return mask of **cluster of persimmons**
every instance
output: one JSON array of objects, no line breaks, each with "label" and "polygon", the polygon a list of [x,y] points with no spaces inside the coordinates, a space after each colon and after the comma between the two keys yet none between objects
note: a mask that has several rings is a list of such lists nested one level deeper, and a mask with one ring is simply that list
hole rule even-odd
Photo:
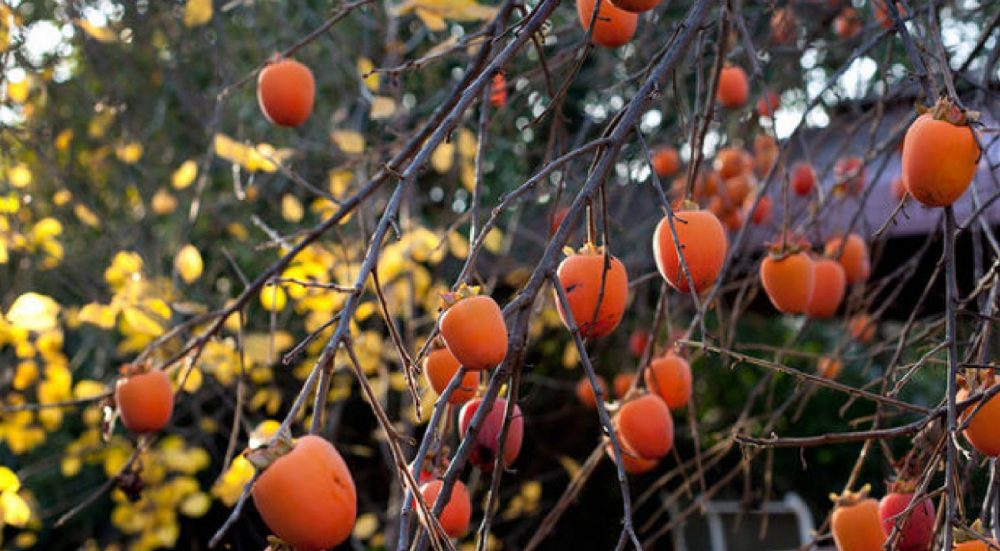
[{"label": "cluster of persimmons", "polygon": [[[759,135],[752,153],[732,146],[718,151],[712,167],[691,183],[683,176],[674,181],[675,210],[659,222],[652,238],[652,254],[660,274],[677,292],[703,294],[717,284],[729,248],[726,229],[739,230],[747,214],[753,223],[763,224],[771,214],[771,198],[755,198],[756,179],[770,174],[779,154],[775,139]],[[303,550],[325,549],[343,542],[351,533],[357,513],[355,482],[345,462],[332,443],[312,434],[297,439],[279,433],[269,445],[246,452],[258,472],[251,495],[265,523],[286,545]],[[424,360],[423,369],[429,384],[441,395],[451,386],[448,403],[461,406],[457,429],[463,439],[481,402],[477,397],[482,373],[499,365],[507,356],[508,334],[503,312],[493,298],[464,285],[447,296],[438,323],[440,338]],[[803,238],[783,232],[777,236],[760,265],[759,279],[773,306],[782,313],[828,319],[838,311],[848,285],[863,283],[870,274],[869,254],[863,238],[855,234],[834,236],[816,253]],[[634,376],[615,381],[616,405],[612,422],[618,436],[624,470],[630,473],[648,472],[673,448],[674,431],[671,411],[686,407],[692,395],[691,366],[676,350],[653,359],[638,382]],[[947,207],[965,192],[973,177],[981,152],[963,113],[943,99],[908,128],[902,150],[902,186],[913,199],[929,207]],[[605,338],[619,327],[628,305],[629,279],[625,265],[605,248],[588,242],[562,260],[554,277],[565,291],[565,305],[557,293],[557,309],[564,324],[585,339]],[[887,537],[897,536],[900,549],[927,550],[933,537],[934,505],[926,496],[913,508],[913,482],[901,480],[879,503],[862,492],[837,496],[831,527],[838,548],[844,551],[880,550]],[[137,365],[125,368],[114,395],[123,425],[136,434],[156,432],[167,424],[174,404],[170,382],[165,373]],[[263,114],[276,125],[297,126],[311,114],[316,89],[310,69],[292,59],[275,59],[259,73],[257,94]],[[500,438],[508,404],[497,398],[474,441],[469,461],[486,473],[509,466],[518,458],[526,424],[515,404],[501,451]],[[602,0],[599,16],[593,17],[594,0],[578,0],[577,6],[584,28],[594,20],[593,41],[612,48],[628,42],[635,30],[637,13],[654,8],[657,0]],[[970,422],[964,436],[986,456],[1000,456],[1000,434],[993,428],[1000,419],[1000,395],[984,405]],[[458,480],[438,520],[449,537],[461,537],[470,526],[472,503],[467,488]],[[725,66],[719,76],[717,102],[726,109],[740,109],[748,100],[747,75],[737,66]],[[859,193],[864,186],[863,160],[852,157],[838,161],[834,176],[842,193]],[[809,196],[818,182],[814,169],[804,161],[791,167],[786,184],[797,195]],[[650,159],[659,178],[677,176],[681,162],[677,150],[664,146]],[[432,504],[442,489],[439,464],[420,474],[422,498]],[[594,408],[608,391],[602,378],[597,393],[586,378],[576,388],[581,403]],[[863,317],[851,321],[851,334],[858,340],[871,339],[870,319]],[[503,75],[496,74],[490,102],[500,106],[507,100]],[[756,107],[764,117],[778,109],[778,96],[766,93]],[[837,33],[850,34],[854,20],[847,7],[836,23]],[[826,358],[821,364],[821,375],[836,378],[840,361]],[[630,344],[636,353],[645,349],[647,335],[635,334]],[[775,29],[784,29],[793,15],[776,13]],[[897,515],[911,508],[907,521],[898,527]],[[962,550],[986,549],[970,542]]]}]

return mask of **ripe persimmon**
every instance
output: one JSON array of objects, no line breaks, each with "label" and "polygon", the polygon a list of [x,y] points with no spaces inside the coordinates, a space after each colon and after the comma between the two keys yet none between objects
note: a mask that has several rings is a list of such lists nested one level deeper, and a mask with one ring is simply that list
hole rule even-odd
[{"label": "ripe persimmon", "polygon": [[820,376],[832,380],[837,378],[842,371],[843,365],[839,359],[824,356],[819,359],[817,366],[817,371]]},{"label": "ripe persimmon", "polygon": [[765,292],[772,303],[780,312],[795,314],[805,313],[812,297],[814,282],[814,272],[813,261],[806,252],[786,252],[773,253],[765,257],[760,266],[760,276]]},{"label": "ripe persimmon", "polygon": [[759,134],[755,136],[753,146],[754,150],[753,163],[754,170],[758,176],[763,177],[768,174],[778,158],[779,152],[778,144],[774,137],[766,134]]},{"label": "ripe persimmon", "polygon": [[843,268],[837,261],[827,258],[819,258],[814,260],[813,266],[814,270],[814,281],[813,290],[805,313],[812,318],[830,318],[835,314],[845,294],[846,288],[846,276]]},{"label": "ripe persimmon", "polygon": [[676,210],[674,224],[676,236],[691,278],[690,283],[680,263],[680,258],[668,220],[665,216],[658,224],[654,233],[652,243],[656,265],[660,273],[671,286],[682,292],[689,292],[692,284],[696,292],[704,291],[714,283],[722,267],[727,252],[728,244],[725,231],[719,219],[711,211],[695,210]]},{"label": "ripe persimmon", "polygon": [[[623,470],[629,474],[641,474],[649,471],[655,468],[658,464],[658,460],[650,460],[641,458],[633,451],[626,448],[620,440],[620,442]],[[605,448],[606,453],[611,460],[615,460],[614,450],[612,444],[608,442]]]},{"label": "ripe persimmon", "polygon": [[174,400],[173,391],[169,377],[163,370],[152,370],[148,364],[135,364],[122,367],[122,377],[116,381],[114,396],[123,425],[132,432],[138,434],[157,432],[167,424],[172,414]]},{"label": "ripe persimmon", "polygon": [[[894,21],[884,0],[872,0],[874,16],[879,25],[886,29],[892,28],[894,25]],[[895,4],[896,10],[900,18],[905,18],[906,14],[906,11],[902,4],[897,1]]]},{"label": "ripe persimmon", "polygon": [[616,398],[620,399],[624,397],[632,386],[635,379],[635,373],[629,372],[624,372],[616,375],[613,380],[613,388]]},{"label": "ripe persimmon", "polygon": [[[618,8],[606,0],[602,0],[595,22],[591,40],[594,44],[610,48],[616,48],[628,43],[635,34],[638,18],[637,14]],[[577,11],[580,22],[585,31],[589,30],[595,6],[597,0],[577,0]]]},{"label": "ripe persimmon", "polygon": [[491,106],[498,108],[502,108],[506,103],[508,95],[507,88],[507,83],[504,74],[499,72],[494,75],[491,84],[489,99]]},{"label": "ripe persimmon", "polygon": [[676,149],[669,146],[665,146],[656,150],[652,157],[652,165],[654,170],[659,177],[669,177],[675,174],[678,170],[680,166],[680,158]]},{"label": "ripe persimmon", "polygon": [[769,91],[760,97],[757,102],[757,112],[762,117],[773,118],[774,114],[780,107],[780,98],[774,91]]},{"label": "ripe persimmon", "polygon": [[831,521],[831,529],[836,547],[838,551],[881,551],[887,537],[883,533],[878,511],[878,503],[875,499],[867,497],[868,489],[867,486],[857,493],[847,492],[839,496],[831,495],[835,505]]},{"label": "ripe persimmon", "polygon": [[742,149],[735,147],[726,147],[717,152],[714,162],[714,168],[722,179],[728,179],[743,174],[749,167],[745,163],[746,158]]},{"label": "ripe persimmon", "polygon": [[508,335],[502,311],[492,297],[481,295],[469,295],[473,292],[464,287],[458,293],[445,295],[446,309],[440,318],[439,324],[440,334],[448,349],[467,370],[478,371],[494,367],[506,358]]},{"label": "ripe persimmon", "polygon": [[[430,385],[438,395],[442,394],[452,379],[456,376],[461,364],[447,348],[438,348],[431,351],[424,360],[423,366],[426,379]],[[460,383],[449,396],[448,403],[456,405],[463,404],[474,397],[479,384],[479,374],[475,371],[466,371]]]},{"label": "ripe persimmon", "polygon": [[908,192],[904,183],[902,177],[893,180],[890,186],[890,191],[893,199],[897,202],[902,201]]},{"label": "ripe persimmon", "polygon": [[1000,546],[995,539],[987,538],[992,546],[986,544],[984,541],[976,539],[958,543],[954,546],[953,551],[993,551],[996,547]]},{"label": "ripe persimmon", "polygon": [[834,21],[834,31],[840,38],[846,40],[851,39],[858,35],[862,29],[862,21],[857,11],[852,7],[845,7],[837,16]]},{"label": "ripe persimmon", "polygon": [[738,66],[733,65],[729,65],[722,68],[720,72],[717,92],[716,97],[721,104],[728,109],[737,109],[746,104],[749,94],[748,78],[744,70]]},{"label": "ripe persimmon", "polygon": [[[439,523],[446,534],[451,538],[460,538],[467,532],[470,523],[472,503],[467,489],[462,481],[456,480],[452,488],[448,501],[438,517]],[[431,510],[443,487],[443,480],[433,480],[421,484],[420,493]]]},{"label": "ripe persimmon", "polygon": [[[561,262],[557,270],[556,275],[565,292],[573,319],[579,328],[580,335],[585,338],[596,338],[608,335],[619,325],[628,299],[628,275],[624,266],[615,256],[605,255],[603,248],[587,243],[575,254],[570,255]],[[559,315],[564,325],[569,325],[562,302],[556,296],[556,304]]]},{"label": "ripe persimmon", "polygon": [[725,197],[727,206],[731,209],[739,208],[749,196],[753,189],[755,180],[749,173],[742,173],[725,180]]},{"label": "ripe persimmon", "polygon": [[259,73],[257,87],[257,95],[259,106],[268,120],[275,124],[283,126],[299,126],[308,118],[312,111],[315,94],[315,84],[313,75],[310,69],[300,62],[290,59],[282,59],[265,66]]},{"label": "ripe persimmon", "polygon": [[864,282],[870,276],[870,261],[867,246],[862,238],[854,232],[847,236],[839,257],[836,256],[841,247],[842,237],[834,237],[828,240],[824,249],[824,255],[837,260],[843,268],[848,283],[853,284]]},{"label": "ripe persimmon", "polygon": [[245,457],[258,468],[260,474],[251,491],[252,497],[258,511],[269,529],[280,538],[296,549],[303,551],[318,551],[338,545],[349,537],[355,524],[357,509],[355,484],[346,463],[332,444],[317,435],[306,435],[293,443],[279,438],[272,446],[248,451]]},{"label": "ripe persimmon", "polygon": [[[499,438],[505,416],[507,401],[502,398],[497,398],[491,410],[487,413],[469,456],[469,461],[487,473],[492,473],[499,446]],[[507,434],[507,438],[503,450],[503,465],[508,466],[515,461],[521,449],[524,432],[524,420],[519,406],[515,403]],[[459,428],[460,436],[464,439],[475,414],[482,403],[482,399],[474,399],[463,406],[459,414]]]},{"label": "ripe persimmon", "polygon": [[[581,404],[590,409],[596,409],[597,397],[594,391],[589,378],[585,376],[580,379],[575,388],[576,395]],[[606,397],[608,388],[605,379],[599,375],[597,377],[598,385],[601,391],[602,395]]]},{"label": "ripe persimmon", "polygon": [[[773,206],[773,202],[770,196],[763,196],[759,202],[751,217],[751,223],[755,225],[763,225],[770,221],[772,214]],[[755,196],[749,196],[744,202],[744,211],[748,212],[755,200]]]},{"label": "ripe persimmon", "polygon": [[771,36],[772,41],[777,44],[788,44],[794,40],[797,26],[796,19],[794,14],[790,7],[776,9],[772,15],[770,21],[770,25],[772,33]]},{"label": "ripe persimmon", "polygon": [[655,8],[659,4],[660,0],[606,0],[609,1],[615,6],[623,10],[634,13],[641,13]]},{"label": "ripe persimmon", "polygon": [[949,205],[963,195],[971,183],[975,174],[980,155],[980,149],[964,115],[946,99],[942,99],[932,110],[919,116],[911,125],[905,135],[902,157],[902,178],[907,190],[920,203],[933,207],[941,207]]},{"label": "ripe persimmon", "polygon": [[683,358],[673,353],[669,353],[661,357],[652,360],[644,373],[645,384],[649,391],[659,396],[667,405],[671,409],[681,409],[689,403],[692,393],[692,375],[689,363]]},{"label": "ripe persimmon", "polygon": [[667,454],[673,446],[674,431],[672,418],[668,406],[658,395],[647,393],[631,400],[622,405],[616,417],[616,424],[619,436],[624,446],[635,452],[638,457],[647,460],[658,460]]},{"label": "ripe persimmon", "polygon": [[[972,416],[964,433],[965,437],[973,447],[983,455],[990,457],[1000,457],[1000,417],[1000,395],[995,395],[979,407],[979,402],[968,406],[962,413],[963,424]],[[957,397],[958,402],[966,401],[970,395],[968,389],[963,387],[958,390]],[[996,379],[991,377],[983,388],[988,389],[996,384]],[[978,407],[980,408],[973,416],[973,411]]]},{"label": "ripe persimmon", "polygon": [[892,534],[895,525],[900,522],[899,535],[895,541],[894,549],[901,551],[928,551],[931,547],[933,541],[935,518],[935,508],[931,499],[925,496],[914,506],[904,521],[896,518],[904,512],[914,501],[913,484],[909,481],[893,483],[891,491],[880,500],[878,510],[884,533],[887,537]]},{"label": "ripe persimmon", "polygon": [[791,181],[792,188],[797,195],[802,196],[806,196],[811,193],[816,181],[816,176],[812,166],[808,163],[798,163],[792,168]]}]

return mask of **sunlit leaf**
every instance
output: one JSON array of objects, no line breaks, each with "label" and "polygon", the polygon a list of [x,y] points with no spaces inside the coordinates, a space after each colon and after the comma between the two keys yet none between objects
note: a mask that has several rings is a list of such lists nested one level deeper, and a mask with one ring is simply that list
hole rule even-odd
[{"label": "sunlit leaf", "polygon": [[170,214],[176,210],[178,202],[176,198],[165,188],[159,188],[151,199],[151,206],[154,213],[161,216]]},{"label": "sunlit leaf", "polygon": [[26,501],[14,491],[5,491],[0,496],[0,512],[2,512],[2,523],[17,527],[22,527],[27,524],[31,517],[31,511]]},{"label": "sunlit leaf", "polygon": [[287,221],[293,223],[301,221],[304,215],[304,208],[301,202],[293,195],[289,194],[282,195],[281,206],[282,217]]},{"label": "sunlit leaf", "polygon": [[194,160],[187,160],[180,165],[173,173],[171,179],[172,185],[176,190],[185,189],[193,183],[197,175],[198,167]]},{"label": "sunlit leaf", "polygon": [[374,65],[370,59],[366,57],[359,57],[357,61],[357,69],[359,74],[363,80],[365,85],[373,92],[378,92],[380,82],[378,73],[373,73]]},{"label": "sunlit leaf", "polygon": [[74,22],[88,35],[98,41],[104,43],[112,42],[117,40],[117,36],[114,31],[105,26],[97,26],[84,19],[76,19]]},{"label": "sunlit leaf", "polygon": [[352,171],[340,169],[335,169],[330,171],[328,175],[329,179],[329,190],[332,195],[336,197],[340,197],[346,193],[354,175]]},{"label": "sunlit leaf", "polygon": [[57,318],[60,311],[60,306],[55,300],[48,296],[33,292],[29,292],[21,295],[12,303],[6,315],[7,321],[15,327],[30,331],[40,332],[54,329],[57,325]]},{"label": "sunlit leaf", "polygon": [[212,0],[187,0],[184,10],[183,22],[186,27],[193,27],[203,25],[211,20],[213,13],[213,9]]},{"label": "sunlit leaf", "polygon": [[20,481],[14,472],[8,467],[0,465],[0,492],[17,492],[20,488]]},{"label": "sunlit leaf", "polygon": [[280,286],[269,286],[262,289],[259,296],[261,305],[268,311],[278,311],[283,310],[287,302],[287,296],[285,290]]},{"label": "sunlit leaf", "polygon": [[31,184],[32,180],[32,174],[29,168],[25,164],[21,163],[10,167],[7,171],[7,177],[11,186],[15,188],[24,188]]},{"label": "sunlit leaf", "polygon": [[143,155],[144,149],[141,143],[137,142],[132,142],[116,147],[115,152],[116,157],[122,162],[126,164],[133,164],[139,161]]},{"label": "sunlit leaf", "polygon": [[431,164],[435,171],[439,173],[445,173],[451,170],[453,165],[455,148],[453,144],[449,142],[442,142],[433,152],[431,156]]},{"label": "sunlit leaf", "polygon": [[345,153],[350,154],[359,154],[364,152],[365,148],[365,138],[358,132],[350,130],[336,130],[331,133],[331,139],[338,148]]},{"label": "sunlit leaf", "polygon": [[94,212],[84,205],[78,202],[74,207],[74,213],[80,221],[86,225],[96,228],[100,226],[100,220]]},{"label": "sunlit leaf", "polygon": [[96,303],[90,303],[82,307],[79,313],[79,321],[92,324],[104,329],[113,329],[117,317],[118,311],[112,307]]},{"label": "sunlit leaf", "polygon": [[199,251],[193,244],[187,244],[179,250],[174,259],[174,266],[181,279],[186,283],[190,284],[199,278],[203,270],[203,261]]},{"label": "sunlit leaf", "polygon": [[377,515],[370,513],[364,513],[358,516],[353,531],[353,536],[361,540],[367,540],[375,534],[379,527],[379,521]]},{"label": "sunlit leaf", "polygon": [[23,103],[27,101],[30,90],[30,82],[28,78],[22,78],[19,80],[7,82],[7,96],[13,103]]},{"label": "sunlit leaf", "polygon": [[68,150],[73,139],[74,135],[74,131],[71,129],[65,129],[57,135],[54,141],[54,145],[58,151],[63,151]]},{"label": "sunlit leaf", "polygon": [[391,117],[395,112],[396,108],[396,104],[393,98],[385,96],[376,96],[372,99],[372,103],[369,115],[371,119],[383,119]]}]

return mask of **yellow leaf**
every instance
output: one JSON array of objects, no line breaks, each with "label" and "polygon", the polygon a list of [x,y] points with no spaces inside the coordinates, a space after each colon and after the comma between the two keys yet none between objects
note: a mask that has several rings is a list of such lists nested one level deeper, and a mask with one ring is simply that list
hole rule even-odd
[{"label": "yellow leaf", "polygon": [[293,195],[289,194],[286,194],[282,197],[281,206],[282,217],[287,221],[293,223],[301,221],[304,215],[304,208],[300,201]]},{"label": "yellow leaf", "polygon": [[469,245],[465,237],[453,230],[447,234],[447,239],[448,247],[454,257],[461,259],[465,259],[468,255],[469,251]]},{"label": "yellow leaf", "polygon": [[68,203],[72,200],[72,193],[67,190],[58,190],[53,196],[53,203],[57,206],[62,206]]},{"label": "yellow leaf", "polygon": [[0,492],[17,492],[20,488],[20,483],[18,478],[12,470],[5,466],[0,465]]},{"label": "yellow leaf", "polygon": [[74,213],[81,222],[87,225],[95,228],[100,227],[100,220],[94,212],[84,205],[78,202],[74,207]]},{"label": "yellow leaf", "polygon": [[184,11],[183,22],[186,27],[194,27],[206,24],[211,20],[213,13],[213,9],[212,0],[187,0]]},{"label": "yellow leaf", "polygon": [[360,133],[350,130],[336,130],[331,133],[331,139],[335,145],[345,153],[350,154],[359,154],[364,152],[365,148],[365,139]]},{"label": "yellow leaf", "polygon": [[185,283],[190,284],[199,278],[203,270],[203,260],[197,248],[190,243],[181,248],[175,257],[174,262],[174,266],[180,277]]},{"label": "yellow leaf", "polygon": [[472,131],[466,128],[461,128],[458,133],[458,146],[459,154],[464,158],[469,159],[473,159],[476,155],[478,147],[478,141]]},{"label": "yellow leaf", "polygon": [[187,160],[180,165],[172,174],[172,186],[177,190],[185,189],[193,183],[197,175],[198,167],[194,160]]},{"label": "yellow leaf", "polygon": [[562,358],[562,363],[565,368],[569,369],[578,365],[580,361],[579,353],[574,343],[570,342],[565,346]]},{"label": "yellow leaf", "polygon": [[263,288],[260,293],[260,301],[262,306],[269,311],[278,311],[283,310],[287,302],[287,298],[286,293],[282,287],[276,285]]},{"label": "yellow leaf", "polygon": [[380,82],[378,73],[373,73],[374,65],[370,59],[366,57],[359,57],[357,63],[357,69],[366,86],[373,92],[378,92]]},{"label": "yellow leaf", "polygon": [[122,332],[152,336],[158,336],[163,333],[163,327],[148,314],[135,307],[125,307],[122,312],[122,322],[127,330]]},{"label": "yellow leaf", "polygon": [[77,382],[73,390],[73,396],[77,399],[87,399],[102,395],[105,391],[105,387],[103,383],[93,380],[84,379]]},{"label": "yellow leaf", "polygon": [[2,511],[3,523],[17,527],[22,527],[27,524],[31,516],[30,508],[25,500],[15,492],[11,491],[5,491],[0,496],[0,511]]},{"label": "yellow leaf", "polygon": [[373,513],[364,513],[357,517],[353,532],[353,536],[361,540],[367,540],[373,536],[377,531],[379,527],[379,521],[377,516]]},{"label": "yellow leaf", "polygon": [[54,218],[50,217],[45,217],[34,225],[31,230],[31,237],[33,241],[38,242],[55,237],[61,234],[63,230],[62,224]]},{"label": "yellow leaf", "polygon": [[498,228],[494,228],[484,237],[483,246],[489,251],[495,254],[499,254],[501,251],[503,243],[503,233]]},{"label": "yellow leaf", "polygon": [[84,19],[76,19],[75,22],[86,34],[98,41],[104,43],[109,43],[117,40],[117,36],[112,30],[105,26],[97,26]]},{"label": "yellow leaf", "polygon": [[164,188],[159,188],[156,192],[151,200],[151,206],[154,213],[161,216],[170,214],[176,210],[177,206],[177,199],[168,191]]},{"label": "yellow leaf", "polygon": [[92,324],[104,329],[113,329],[117,316],[117,310],[111,307],[97,303],[90,303],[82,307],[79,313],[79,321]]},{"label": "yellow leaf", "polygon": [[21,189],[26,187],[32,183],[32,174],[27,165],[20,163],[8,169],[7,174],[8,181],[12,187]]},{"label": "yellow leaf", "polygon": [[211,505],[211,500],[209,496],[203,492],[197,492],[184,499],[179,506],[179,511],[186,516],[195,518],[203,516],[207,512]]},{"label": "yellow leaf", "polygon": [[414,8],[417,16],[431,32],[436,32],[445,30],[447,27],[445,20],[439,13],[420,7]]},{"label": "yellow leaf", "polygon": [[16,81],[9,81],[7,84],[7,95],[10,100],[16,103],[24,103],[28,98],[30,90],[30,82],[28,78],[23,78]]},{"label": "yellow leaf", "polygon": [[443,142],[435,149],[431,156],[431,164],[435,171],[442,174],[448,172],[453,165],[454,157],[454,145],[449,142]]},{"label": "yellow leaf", "polygon": [[74,136],[74,131],[71,129],[65,129],[58,134],[54,141],[54,144],[57,150],[62,151],[66,151],[69,147]]},{"label": "yellow leaf", "polygon": [[56,328],[60,306],[55,300],[48,296],[32,292],[28,292],[21,295],[14,301],[6,315],[7,321],[15,327],[29,331],[42,332]]},{"label": "yellow leaf", "polygon": [[353,172],[341,169],[335,169],[330,171],[328,175],[329,181],[329,189],[331,194],[337,197],[344,195],[347,191],[350,183],[353,178]]},{"label": "yellow leaf", "polygon": [[188,373],[186,379],[183,379],[183,390],[188,393],[196,393],[201,387],[203,379],[203,375],[201,369],[197,368],[193,368]]},{"label": "yellow leaf", "polygon": [[115,148],[115,156],[122,162],[126,164],[133,164],[139,161],[143,155],[144,149],[141,143],[135,142],[121,145]]},{"label": "yellow leaf", "polygon": [[376,120],[389,118],[393,115],[396,109],[396,104],[394,98],[383,96],[376,96],[372,99],[372,103],[370,111],[370,118]]},{"label": "yellow leaf", "polygon": [[463,159],[460,168],[460,176],[462,185],[470,194],[474,192],[476,181],[476,175],[475,166],[473,161]]}]

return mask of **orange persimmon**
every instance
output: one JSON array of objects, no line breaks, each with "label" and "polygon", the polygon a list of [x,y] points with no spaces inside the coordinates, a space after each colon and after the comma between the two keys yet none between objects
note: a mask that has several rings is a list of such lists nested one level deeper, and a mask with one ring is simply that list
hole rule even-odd
[{"label": "orange persimmon", "polygon": [[[448,501],[438,517],[441,527],[450,538],[460,538],[467,532],[470,523],[472,504],[467,488],[462,481],[456,480],[452,488]],[[443,487],[443,480],[433,480],[420,485],[420,492],[428,507],[432,508]]]},{"label": "orange persimmon", "polygon": [[122,377],[116,381],[114,396],[123,425],[133,433],[140,434],[159,431],[167,424],[172,414],[174,400],[173,391],[169,377],[161,370],[151,370],[147,364],[124,366]]},{"label": "orange persimmon", "polygon": [[868,489],[867,486],[857,493],[847,492],[840,496],[830,495],[836,504],[831,519],[831,531],[838,551],[881,551],[886,540],[886,536],[883,532],[878,511],[878,503],[875,499],[867,497]]},{"label": "orange persimmon", "polygon": [[631,387],[635,378],[635,373],[629,372],[620,373],[615,376],[612,383],[615,396],[620,399],[624,397]]},{"label": "orange persimmon", "polygon": [[300,62],[290,59],[282,59],[265,66],[259,73],[257,87],[257,95],[259,106],[268,120],[275,124],[283,126],[299,126],[308,118],[312,111],[315,94],[315,84],[313,75],[310,69]]},{"label": "orange persimmon", "polygon": [[777,254],[769,254],[762,262],[760,268],[760,277],[765,291],[775,308],[784,313],[798,314],[805,313],[813,293],[814,281],[814,272],[813,261],[806,252],[784,252]]},{"label": "orange persimmon", "polygon": [[[602,0],[595,22],[591,40],[594,44],[610,48],[616,48],[628,43],[635,34],[638,18],[637,14],[618,8],[606,0]],[[578,0],[576,5],[579,20],[585,31],[589,30],[597,0]]]},{"label": "orange persimmon", "polygon": [[[606,336],[615,330],[621,321],[628,298],[628,275],[623,263],[613,256],[605,254],[603,248],[587,243],[575,254],[569,256],[560,263],[556,273],[557,278],[564,290],[574,320],[583,338],[594,338]],[[556,304],[559,315],[564,325],[568,326],[567,316],[562,303],[556,296]]]},{"label": "orange persimmon", "polygon": [[797,195],[802,196],[806,196],[810,194],[816,182],[816,176],[812,166],[808,163],[798,163],[792,168],[791,182],[792,188]]},{"label": "orange persimmon", "polygon": [[616,419],[620,439],[624,447],[635,452],[638,457],[648,460],[658,460],[667,454],[673,446],[674,431],[672,418],[668,406],[658,395],[647,393],[628,401],[621,406]]},{"label": "orange persimmon", "polygon": [[[676,210],[674,224],[677,239],[696,292],[704,291],[714,283],[722,267],[728,248],[727,238],[721,222],[715,215],[706,210]],[[658,224],[654,233],[652,243],[656,265],[660,273],[671,286],[682,292],[688,292],[692,286],[681,266],[677,247],[666,216]]]},{"label": "orange persimmon", "polygon": [[730,65],[722,68],[720,72],[717,92],[716,97],[721,104],[728,109],[737,109],[746,104],[749,94],[749,88],[747,75],[743,69],[737,66]]},{"label": "orange persimmon", "polygon": [[[965,437],[983,456],[996,457],[1000,456],[1000,408],[1000,395],[994,395],[982,405],[972,418],[964,432]],[[978,402],[967,407],[962,413],[963,423],[979,405]],[[960,402],[967,400],[970,394],[967,388],[960,388],[956,399]],[[988,389],[997,383],[993,377],[983,389]]]},{"label": "orange persimmon", "polygon": [[[581,404],[590,409],[596,409],[597,397],[589,378],[585,376],[578,381],[575,390],[576,395]],[[601,391],[602,396],[607,397],[607,385],[605,379],[599,375],[597,377],[598,385]]]},{"label": "orange persimmon", "polygon": [[651,361],[644,374],[645,383],[650,392],[657,394],[667,405],[671,409],[680,409],[686,406],[690,400],[692,393],[692,375],[689,363],[683,358],[673,353],[669,353]]},{"label": "orange persimmon", "polygon": [[[658,460],[654,460],[644,459],[640,457],[633,451],[626,448],[620,441],[623,470],[629,474],[641,474],[650,471],[658,465]],[[613,445],[609,441],[605,448],[606,453],[611,460],[615,460]]]},{"label": "orange persimmon", "polygon": [[665,146],[656,150],[652,157],[652,165],[654,170],[659,177],[669,177],[675,174],[678,170],[680,166],[680,158],[676,149],[669,146]]},{"label": "orange persimmon", "polygon": [[836,255],[841,246],[842,237],[834,237],[828,240],[824,249],[825,255],[838,261],[844,269],[845,275],[848,283],[853,284],[864,282],[870,276],[870,262],[867,246],[862,238],[854,232],[848,236],[838,259]]},{"label": "orange persimmon", "polygon": [[845,294],[846,288],[846,277],[843,267],[837,261],[827,258],[814,259],[814,281],[813,290],[806,311],[807,316],[814,318],[830,318],[835,314]]},{"label": "orange persimmon", "polygon": [[478,295],[467,296],[469,291],[460,290],[457,294],[445,296],[446,309],[440,318],[439,327],[441,336],[447,348],[467,370],[478,371],[491,368],[499,364],[505,358],[508,344],[508,335],[502,311],[490,296]]},{"label": "orange persimmon", "polygon": [[[424,360],[423,366],[425,377],[430,385],[438,395],[442,394],[452,379],[456,377],[461,364],[447,348],[438,348],[430,352]],[[466,371],[461,381],[448,398],[448,403],[456,405],[463,404],[474,397],[479,384],[479,374],[475,371]]]},{"label": "orange persimmon", "polygon": [[937,207],[948,206],[964,194],[971,183],[975,174],[980,155],[980,149],[964,115],[946,99],[942,99],[931,112],[920,115],[907,130],[904,141],[902,157],[902,178],[907,191],[918,201],[926,206]]}]

